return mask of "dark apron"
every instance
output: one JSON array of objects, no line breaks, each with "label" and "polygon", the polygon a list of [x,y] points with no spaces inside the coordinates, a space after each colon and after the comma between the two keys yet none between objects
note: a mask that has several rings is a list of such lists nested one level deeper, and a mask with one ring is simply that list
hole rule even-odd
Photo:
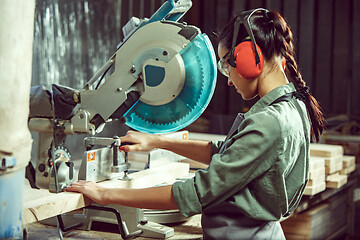
[{"label": "dark apron", "polygon": [[[214,239],[224,240],[257,239],[261,240],[266,239],[280,240],[285,239],[283,231],[279,222],[277,221],[265,221],[252,219],[244,215],[239,208],[226,202],[221,203],[204,209],[202,215],[202,222],[203,236],[205,240]],[[227,146],[227,142],[232,136],[238,132],[238,127],[244,119],[243,114],[239,113],[234,122],[224,142],[220,148],[219,153],[223,153]]]}]

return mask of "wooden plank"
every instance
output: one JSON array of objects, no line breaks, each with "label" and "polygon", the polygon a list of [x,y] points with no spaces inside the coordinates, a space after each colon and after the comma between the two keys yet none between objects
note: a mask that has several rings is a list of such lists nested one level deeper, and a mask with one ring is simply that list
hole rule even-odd
[{"label": "wooden plank", "polygon": [[352,165],[346,168],[343,168],[340,172],[341,174],[346,175],[347,175],[355,171],[356,167],[355,163],[354,165]]},{"label": "wooden plank", "polygon": [[338,177],[340,174],[339,172],[335,172],[337,173],[329,174],[326,176],[326,181],[330,181]]},{"label": "wooden plank", "polygon": [[324,158],[318,157],[314,157],[310,156],[309,165],[309,170],[310,172],[317,171],[319,169],[324,169],[325,163],[325,162]]},{"label": "wooden plank", "polygon": [[348,155],[344,155],[342,159],[343,164],[343,168],[346,168],[350,166],[355,165],[355,160],[356,160],[355,156]]},{"label": "wooden plank", "polygon": [[343,156],[341,155],[337,155],[339,156],[330,157],[326,157],[325,160],[325,166],[340,165],[342,166],[342,158]]},{"label": "wooden plank", "polygon": [[342,162],[339,162],[332,165],[326,166],[325,167],[325,173],[327,174],[331,174],[342,170]]},{"label": "wooden plank", "polygon": [[342,146],[338,145],[324,144],[311,143],[310,146],[310,156],[327,157],[332,157],[336,156],[343,155],[344,151]]},{"label": "wooden plank", "polygon": [[339,175],[339,176],[335,178],[330,181],[327,181],[326,183],[326,187],[328,188],[332,188],[339,189],[339,188],[347,183],[347,175]]},{"label": "wooden plank", "polygon": [[325,182],[325,172],[324,169],[321,173],[321,174],[314,175],[311,179],[309,179],[307,186],[314,186],[322,184]]},{"label": "wooden plank", "polygon": [[304,195],[308,195],[312,196],[325,190],[326,188],[326,184],[324,181],[323,183],[313,186],[308,186],[305,188]]},{"label": "wooden plank", "polygon": [[[35,189],[27,188],[24,194],[23,221],[23,225],[30,223],[39,221],[64,213],[79,209],[91,204],[91,201],[83,196],[82,194],[69,192],[62,192],[57,194],[48,192],[48,190],[42,189],[39,190]],[[189,164],[185,163],[170,163],[163,166],[152,169],[145,170],[130,174],[128,175],[133,179],[130,181],[124,181],[115,179],[106,181],[99,183],[103,186],[111,188],[143,188],[150,187],[169,182],[176,181],[174,179],[188,176],[189,170]]]},{"label": "wooden plank", "polygon": [[309,179],[313,179],[317,178],[317,176],[321,175],[325,175],[325,170],[324,166],[323,166],[319,168],[311,169],[309,172]]},{"label": "wooden plank", "polygon": [[304,212],[299,214],[295,214],[295,215],[280,223],[281,224],[286,235],[286,237],[288,233],[292,234],[303,235],[310,237],[314,235],[314,230],[319,226],[324,226],[324,221],[330,214],[329,209],[330,207],[328,203],[322,203],[312,208],[307,210]]}]

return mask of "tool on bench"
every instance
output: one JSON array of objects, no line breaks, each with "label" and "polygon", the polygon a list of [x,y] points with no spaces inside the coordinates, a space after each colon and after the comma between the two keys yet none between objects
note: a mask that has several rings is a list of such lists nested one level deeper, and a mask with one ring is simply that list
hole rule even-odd
[{"label": "tool on bench", "polygon": [[[113,120],[125,121],[128,126],[139,131],[162,134],[176,131],[189,125],[201,115],[209,103],[215,88],[217,71],[215,53],[209,38],[196,27],[179,21],[192,5],[191,0],[167,0],[150,18],[140,19],[133,16],[123,28],[124,38],[113,55],[85,85],[81,90],[75,90],[68,87],[52,84],[52,92],[41,87],[33,87],[30,98],[30,114],[28,123],[30,130],[39,133],[38,154],[35,169],[30,163],[27,169],[27,175],[32,187],[44,188],[52,192],[60,192],[76,180],[70,152],[65,147],[66,136],[77,134],[94,134],[102,131],[105,124]],[[129,166],[125,153],[119,152],[118,147],[122,142],[117,138],[88,137],[84,139],[87,148],[79,172],[79,179],[101,181],[115,177],[126,179]],[[142,220],[137,218],[135,222],[137,223]]]},{"label": "tool on bench", "polygon": [[[178,130],[190,124],[198,118],[205,109],[213,94],[216,83],[216,57],[209,38],[196,27],[178,21],[192,6],[191,0],[168,0],[156,11],[150,19],[139,19],[134,17],[123,27],[124,39],[118,46],[116,51],[104,65],[85,85],[81,91],[53,84],[51,92],[41,87],[32,88],[30,107],[29,127],[31,131],[39,132],[38,151],[38,157],[35,168],[36,176],[27,175],[32,181],[34,187],[45,188],[52,192],[60,192],[74,180],[74,171],[69,152],[65,146],[66,135],[79,134],[94,134],[101,131],[105,123],[118,119],[125,119],[128,126],[136,130],[153,133],[166,133]],[[63,157],[60,162],[58,156]]]}]

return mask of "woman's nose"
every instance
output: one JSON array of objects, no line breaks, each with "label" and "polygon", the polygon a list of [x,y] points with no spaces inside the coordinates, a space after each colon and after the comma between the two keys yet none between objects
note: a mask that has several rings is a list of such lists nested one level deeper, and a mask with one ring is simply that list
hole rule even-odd
[{"label": "woman's nose", "polygon": [[233,86],[233,83],[231,79],[229,77],[227,82],[228,86]]}]

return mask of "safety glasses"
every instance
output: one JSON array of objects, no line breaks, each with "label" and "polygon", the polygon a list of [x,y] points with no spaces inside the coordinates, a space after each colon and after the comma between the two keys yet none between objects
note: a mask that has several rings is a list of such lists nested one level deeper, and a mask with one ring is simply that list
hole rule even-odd
[{"label": "safety glasses", "polygon": [[218,61],[217,66],[218,69],[224,76],[229,77],[230,75],[230,65],[227,59],[230,53],[229,51],[225,56]]}]

